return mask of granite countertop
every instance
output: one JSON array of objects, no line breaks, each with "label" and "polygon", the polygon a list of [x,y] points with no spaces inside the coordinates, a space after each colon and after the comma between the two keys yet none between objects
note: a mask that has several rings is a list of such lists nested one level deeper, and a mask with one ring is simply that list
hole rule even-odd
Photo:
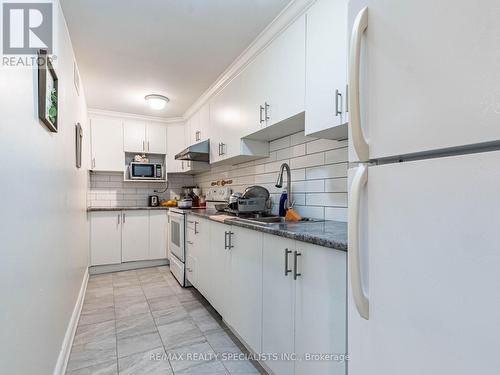
[{"label": "granite countertop", "polygon": [[88,207],[87,210],[88,212],[99,211],[113,211],[132,210],[166,210],[170,209],[167,207],[160,207],[162,206],[154,207],[134,206],[132,207]]},{"label": "granite countertop", "polygon": [[[347,251],[347,223],[335,221],[313,221],[276,223],[264,225],[255,223],[255,224],[239,220],[236,216],[222,220],[224,224],[232,225],[280,236],[317,245],[344,251]],[[187,213],[200,217],[216,221],[221,221],[216,219],[214,216],[228,215],[225,213],[209,209],[189,209]]]}]

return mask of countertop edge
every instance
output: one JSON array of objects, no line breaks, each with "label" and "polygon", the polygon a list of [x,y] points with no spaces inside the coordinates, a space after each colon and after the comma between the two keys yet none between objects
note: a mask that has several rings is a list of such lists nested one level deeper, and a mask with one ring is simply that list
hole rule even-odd
[{"label": "countertop edge", "polygon": [[109,211],[117,211],[136,210],[167,210],[170,208],[166,207],[88,207],[87,212]]}]

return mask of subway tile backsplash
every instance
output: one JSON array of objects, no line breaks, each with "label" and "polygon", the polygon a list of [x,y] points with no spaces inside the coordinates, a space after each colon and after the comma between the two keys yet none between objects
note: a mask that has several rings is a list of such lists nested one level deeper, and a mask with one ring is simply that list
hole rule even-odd
[{"label": "subway tile backsplash", "polygon": [[162,199],[169,199],[175,197],[179,197],[182,191],[182,186],[193,185],[193,177],[188,175],[168,175],[169,186],[168,190],[163,194],[154,193],[154,190],[163,190],[167,185],[163,182],[124,182],[123,172],[94,172],[90,174],[90,189],[88,193],[88,205],[91,207],[119,207],[148,206],[148,197],[151,195],[157,195]]},{"label": "subway tile backsplash", "polygon": [[224,165],[211,167],[211,171],[205,172],[194,177],[194,182],[204,189],[210,188],[210,182],[222,179],[233,179],[233,184],[229,186],[235,191],[242,191],[247,187],[255,184],[264,186],[270,191],[273,202],[273,212],[277,212],[280,194],[282,190],[275,187],[275,183],[281,163],[287,162],[292,170],[292,198],[294,202],[294,208],[303,216],[331,220],[347,221],[347,141],[339,141],[319,139],[304,136],[303,131],[289,136],[270,142],[270,157],[233,166]]},{"label": "subway tile backsplash", "polygon": [[[277,213],[280,194],[282,190],[275,187],[278,172],[282,163],[286,162],[291,166],[292,184],[292,198],[295,208],[302,216],[322,219],[347,221],[347,141],[338,141],[318,139],[304,136],[303,131],[289,136],[270,142],[270,157],[233,166],[227,165],[217,165],[212,167],[210,171],[194,176],[184,175],[168,175],[169,188],[164,194],[158,194],[162,200],[180,196],[182,186],[196,184],[205,190],[211,186],[211,182],[222,179],[233,179],[233,184],[229,186],[235,191],[242,191],[247,187],[255,184],[264,186],[270,191],[273,202],[273,211]],[[113,207],[148,206],[148,195],[153,195],[155,190],[165,189],[165,183],[123,182],[123,173],[113,172],[95,172],[90,174],[90,189],[88,195],[89,207]],[[286,185],[286,176],[283,181]]]}]

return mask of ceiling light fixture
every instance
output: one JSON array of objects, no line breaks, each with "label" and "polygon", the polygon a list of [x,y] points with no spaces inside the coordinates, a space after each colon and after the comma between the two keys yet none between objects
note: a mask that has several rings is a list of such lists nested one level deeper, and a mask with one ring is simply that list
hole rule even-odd
[{"label": "ceiling light fixture", "polygon": [[152,94],[145,96],[146,103],[147,102],[150,107],[151,108],[155,110],[162,110],[169,101],[169,98],[166,97],[162,95]]}]

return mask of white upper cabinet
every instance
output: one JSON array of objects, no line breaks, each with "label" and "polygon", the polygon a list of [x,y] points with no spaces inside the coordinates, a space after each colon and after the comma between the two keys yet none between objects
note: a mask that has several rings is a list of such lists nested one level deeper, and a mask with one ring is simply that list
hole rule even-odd
[{"label": "white upper cabinet", "polygon": [[217,129],[213,138],[211,136],[211,155],[210,162],[212,163],[235,156],[239,151],[240,139],[242,135],[241,129],[240,110],[241,80],[239,76],[234,79],[221,91],[212,99],[211,103],[212,117],[212,129]]},{"label": "white upper cabinet", "polygon": [[245,135],[251,134],[261,129],[266,126],[265,111],[265,105],[267,98],[267,91],[270,69],[269,70],[270,63],[268,50],[266,49],[259,54],[241,74],[241,84],[244,89],[241,95],[241,118],[243,133]]},{"label": "white upper cabinet", "polygon": [[347,139],[347,133],[347,99],[346,95],[347,71],[347,0],[318,0],[307,12],[306,86],[305,135],[315,134],[323,138],[338,139]]},{"label": "white upper cabinet", "polygon": [[123,171],[125,163],[123,148],[123,134],[122,121],[114,118],[100,117],[96,116],[91,118],[91,169],[97,171]]},{"label": "white upper cabinet", "polygon": [[167,173],[177,173],[182,172],[182,160],[175,160],[175,155],[182,150],[185,146],[185,127],[183,123],[177,123],[168,125],[167,130],[167,147],[168,151],[167,158]]},{"label": "white upper cabinet", "polygon": [[147,152],[146,139],[146,125],[144,121],[132,120],[125,120],[123,123],[124,152],[136,152],[140,153]]},{"label": "white upper cabinet", "polygon": [[164,124],[152,123],[148,122],[146,125],[146,136],[147,152],[157,154],[167,154],[167,146],[166,141],[167,129]]},{"label": "white upper cabinet", "polygon": [[124,151],[134,153],[145,153],[166,154],[167,150],[166,137],[166,125],[136,120],[130,120],[128,119],[123,122]]},{"label": "white upper cabinet", "polygon": [[305,58],[306,50],[306,25],[304,14],[291,25],[268,47],[270,74],[267,74],[268,80],[268,87],[266,99],[267,109],[265,113],[267,116],[267,126],[273,125],[289,118],[304,111],[306,62]]},{"label": "white upper cabinet", "polygon": [[241,120],[241,98],[244,90],[242,87],[242,78],[240,74],[232,80],[229,84],[214,97],[210,100],[210,163],[214,163],[222,161],[230,161],[236,164],[242,162],[262,157],[267,157],[269,153],[269,146],[268,142],[241,139],[245,136],[245,126]]}]

